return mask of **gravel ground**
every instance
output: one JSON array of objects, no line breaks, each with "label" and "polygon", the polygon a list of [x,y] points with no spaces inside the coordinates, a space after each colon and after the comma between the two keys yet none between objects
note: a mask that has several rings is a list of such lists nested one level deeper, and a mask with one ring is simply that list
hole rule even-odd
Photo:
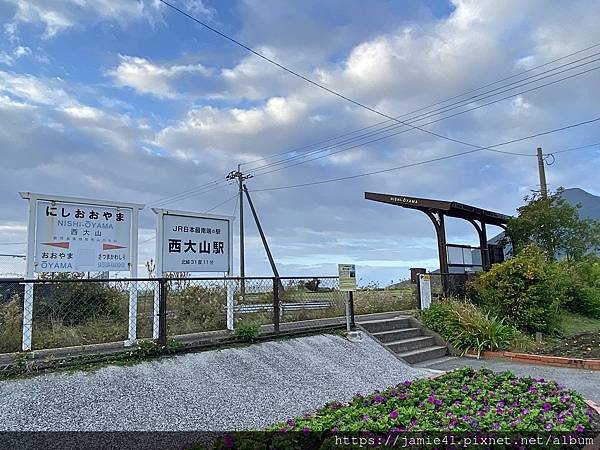
[{"label": "gravel ground", "polygon": [[312,410],[331,400],[346,401],[358,392],[364,393],[394,385],[404,380],[431,375],[427,370],[410,367],[400,361],[374,341],[363,334],[362,342],[351,342],[339,336],[323,335],[257,344],[242,348],[220,350],[178,356],[127,367],[114,366],[103,368],[94,373],[54,374],[21,380],[0,381],[0,431],[13,430],[66,430],[99,431],[152,430],[161,431],[255,429],[264,427],[274,422]]}]

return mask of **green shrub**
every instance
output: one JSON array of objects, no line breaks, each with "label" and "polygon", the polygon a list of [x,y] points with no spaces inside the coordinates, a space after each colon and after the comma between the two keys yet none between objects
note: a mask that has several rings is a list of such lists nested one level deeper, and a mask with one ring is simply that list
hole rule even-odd
[{"label": "green shrub", "polygon": [[60,323],[61,325],[72,326],[83,324],[91,320],[95,320],[101,317],[107,319],[127,319],[128,292],[104,283],[92,282],[60,282],[47,285],[36,285],[36,291],[34,313],[34,322],[41,323]]},{"label": "green shrub", "polygon": [[557,275],[555,275],[563,281],[563,291],[566,292],[564,306],[568,311],[591,318],[600,319],[600,257],[587,257],[575,263],[570,263],[566,261],[561,261],[555,264]]},{"label": "green shrub", "polygon": [[235,332],[235,337],[244,342],[252,342],[256,340],[260,332],[260,324],[241,324],[236,327]]},{"label": "green shrub", "polygon": [[205,331],[218,330],[226,328],[226,290],[221,286],[211,286],[191,285],[182,288],[169,290],[167,300],[167,309],[172,313],[168,318],[167,322],[169,334],[184,334]]},{"label": "green shrub", "polygon": [[509,349],[515,341],[522,338],[521,334],[515,327],[505,324],[503,320],[489,314],[471,303],[449,299],[432,305],[429,309],[423,311],[420,315],[425,326],[439,334],[458,350],[464,353],[468,351],[476,351],[478,356],[485,350],[495,351]]},{"label": "green shrub", "polygon": [[22,300],[16,295],[11,298],[9,302],[0,305],[0,353],[9,352],[14,352],[19,351],[21,347],[23,314],[22,307]]},{"label": "green shrub", "polygon": [[473,287],[477,294],[475,298],[480,304],[500,317],[524,331],[530,333],[538,331],[551,334],[560,331],[559,307],[564,300],[564,289],[560,288],[564,283],[556,279],[554,273],[548,268],[550,264],[546,261],[544,253],[536,247],[531,246],[526,248],[516,257],[496,265],[488,272],[478,275],[473,283]]}]

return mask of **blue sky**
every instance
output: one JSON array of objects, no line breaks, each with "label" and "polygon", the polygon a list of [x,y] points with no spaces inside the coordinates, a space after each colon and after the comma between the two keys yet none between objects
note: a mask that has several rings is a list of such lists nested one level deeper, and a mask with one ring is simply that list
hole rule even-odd
[{"label": "blue sky", "polygon": [[[153,0],[0,0],[0,135],[2,208],[0,212],[0,242],[24,242],[26,206],[16,193],[21,190],[148,203],[223,177],[239,163],[252,173],[265,161],[249,162],[380,122],[382,118],[316,89],[222,39]],[[174,0],[174,4],[239,40],[299,72],[389,115],[400,115],[600,42],[600,4],[592,0],[569,2],[533,0],[519,1],[372,1],[336,0],[321,2]],[[407,276],[409,266],[436,266],[434,232],[427,218],[415,212],[365,202],[364,190],[455,200],[511,214],[537,182],[535,159],[488,152],[481,153],[381,175],[302,189],[256,192],[254,197],[282,274],[334,273],[337,262],[356,262],[364,279],[385,282]],[[600,70],[592,72],[427,126],[430,131],[481,145],[489,145],[600,116],[597,104]],[[277,172],[257,176],[247,184],[253,190],[351,175],[463,151],[465,147],[415,130]],[[597,147],[563,154],[547,169],[550,187],[579,187],[599,195],[597,177],[600,155]],[[548,152],[600,141],[598,123],[505,147],[508,151],[533,153],[539,144]],[[163,204],[173,208],[202,212],[230,198],[214,213],[235,214],[234,187],[221,182],[218,189]],[[268,274],[268,265],[253,225],[248,223],[248,274]],[[140,261],[153,257],[153,214],[148,209],[142,214]],[[451,220],[447,227],[453,242],[476,244],[474,230]],[[2,246],[0,253],[23,253],[24,245]]]}]

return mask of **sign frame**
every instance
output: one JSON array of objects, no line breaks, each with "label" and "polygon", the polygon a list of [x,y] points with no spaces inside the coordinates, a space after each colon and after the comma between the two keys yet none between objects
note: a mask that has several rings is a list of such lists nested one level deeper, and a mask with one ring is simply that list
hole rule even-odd
[{"label": "sign frame", "polygon": [[[28,214],[26,267],[25,280],[32,280],[35,276],[34,258],[35,258],[38,201],[80,204],[92,206],[126,209],[131,209],[130,238],[130,255],[129,268],[130,278],[137,278],[138,260],[138,229],[139,211],[144,208],[144,204],[109,201],[85,198],[36,193],[26,191],[18,193],[22,198],[28,200]],[[33,283],[26,283],[25,288],[24,303],[22,351],[31,351],[33,299]],[[132,282],[129,287],[129,310],[128,339],[124,345],[133,345],[136,341],[137,311],[137,285]]]},{"label": "sign frame", "polygon": [[[338,264],[339,291],[351,292],[357,290],[356,273],[356,264]],[[342,277],[342,273],[348,271],[350,276],[346,277]],[[354,278],[350,275],[354,272]]]},{"label": "sign frame", "polygon": [[[232,225],[235,217],[227,215],[217,215],[213,214],[158,208],[150,208],[156,215],[156,234],[155,263],[155,278],[161,278],[164,273],[163,269],[164,231],[164,218],[169,215],[174,216],[228,221],[228,231],[227,235],[228,243],[228,270],[224,273],[227,278],[231,278],[233,266],[233,232]],[[227,280],[227,328],[233,331],[233,310],[234,306],[233,297],[233,281]],[[157,340],[159,331],[159,297],[156,291],[154,301],[153,337]],[[196,273],[204,273],[202,272],[193,272]]]}]

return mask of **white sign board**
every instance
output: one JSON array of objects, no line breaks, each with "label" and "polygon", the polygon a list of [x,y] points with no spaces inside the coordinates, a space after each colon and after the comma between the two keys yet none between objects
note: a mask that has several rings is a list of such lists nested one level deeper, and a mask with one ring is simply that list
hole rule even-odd
[{"label": "white sign board", "polygon": [[195,216],[166,212],[162,214],[163,223],[162,228],[162,245],[160,261],[162,265],[162,272],[231,272],[231,236],[230,219],[226,217],[210,216]]},{"label": "white sign board", "polygon": [[355,265],[351,264],[338,264],[339,284],[339,291],[352,291],[356,290],[356,272]]},{"label": "white sign board", "polygon": [[106,206],[38,200],[35,233],[35,251],[34,268],[35,272],[119,271],[129,271],[131,259],[131,223],[132,209]]},{"label": "white sign board", "polygon": [[419,274],[420,280],[419,286],[420,288],[420,295],[421,309],[428,309],[431,305],[431,298],[432,300],[431,291],[431,276],[428,274]]}]

